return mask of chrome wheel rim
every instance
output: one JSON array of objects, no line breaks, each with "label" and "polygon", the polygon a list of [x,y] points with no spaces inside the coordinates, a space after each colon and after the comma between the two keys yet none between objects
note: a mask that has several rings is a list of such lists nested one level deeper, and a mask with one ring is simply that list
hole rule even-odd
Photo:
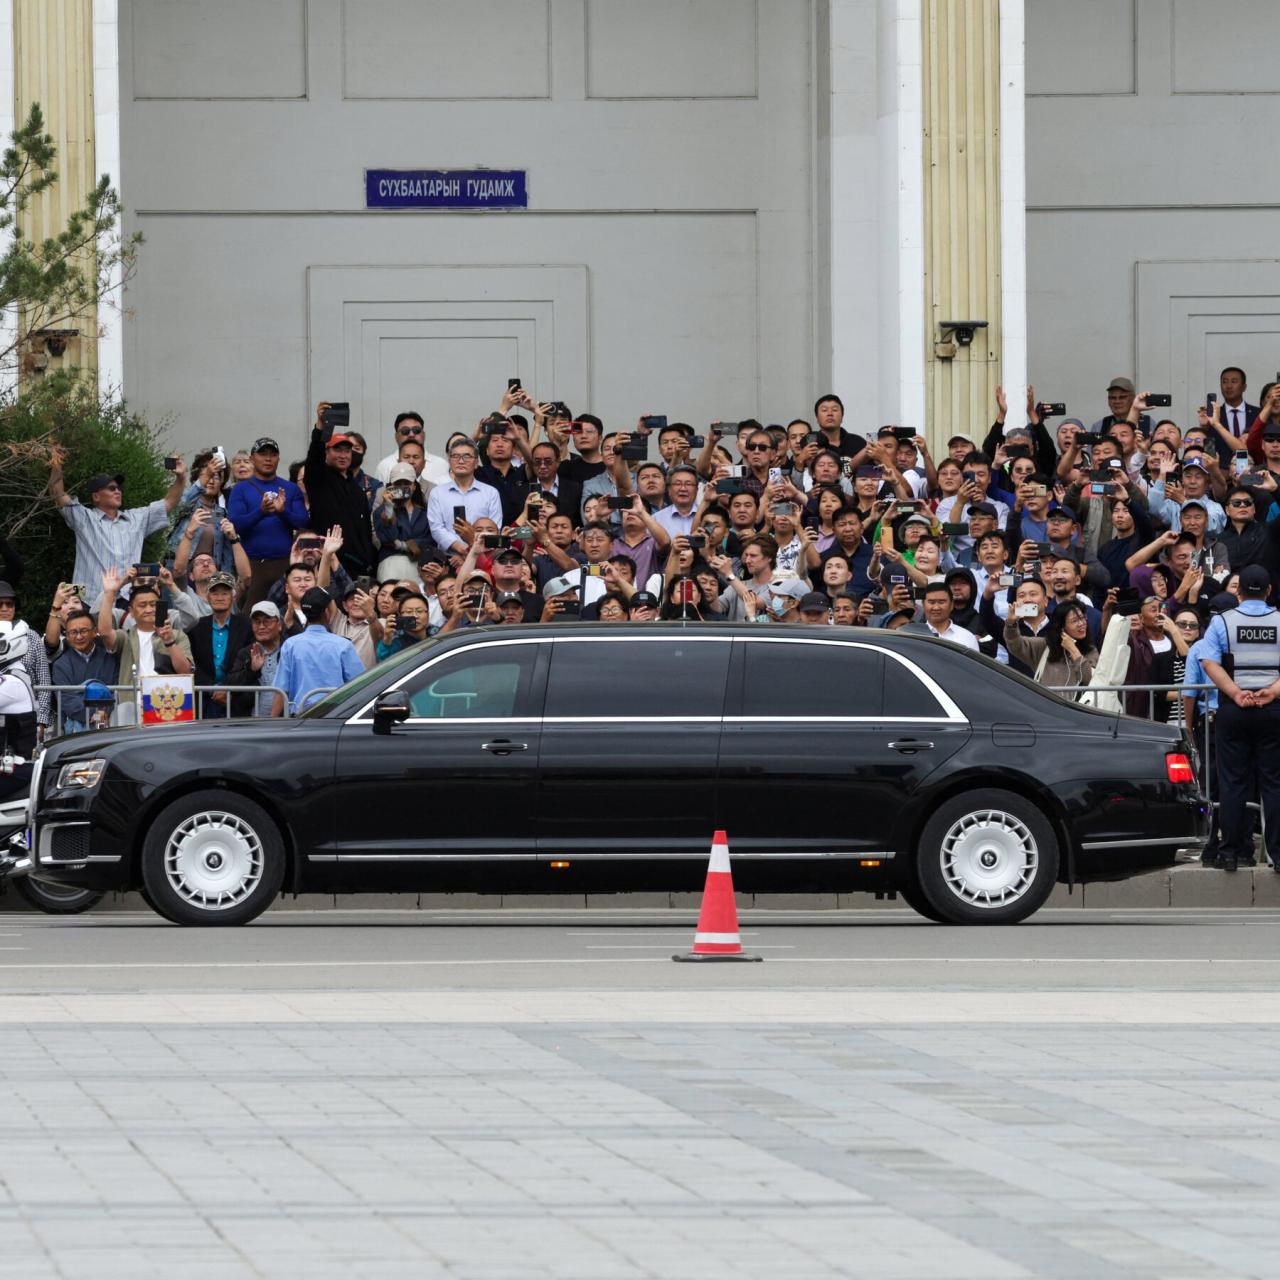
[{"label": "chrome wheel rim", "polygon": [[940,857],[943,876],[949,890],[961,901],[982,909],[997,908],[1018,900],[1031,888],[1039,865],[1038,847],[1031,831],[1020,819],[1005,811],[990,809],[969,813],[954,823],[943,837]]},{"label": "chrome wheel rim", "polygon": [[227,910],[250,896],[261,880],[264,867],[264,851],[258,835],[250,825],[236,815],[222,811],[204,811],[185,819],[171,834],[165,849],[165,873],[169,884],[183,901],[204,910]]}]

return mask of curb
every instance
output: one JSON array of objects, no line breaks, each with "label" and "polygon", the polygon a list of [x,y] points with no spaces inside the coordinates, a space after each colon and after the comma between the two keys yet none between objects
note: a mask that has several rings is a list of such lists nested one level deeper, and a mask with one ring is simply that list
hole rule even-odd
[{"label": "curb", "polygon": [[[1044,906],[1051,909],[1184,908],[1280,908],[1280,875],[1264,864],[1230,874],[1195,863],[1185,863],[1126,879],[1074,886],[1057,885]],[[612,894],[529,894],[511,895],[459,893],[304,895],[279,899],[271,911],[360,911],[364,910],[512,912],[593,910],[674,911],[697,913],[702,894],[641,892]],[[906,909],[902,900],[876,899],[869,893],[831,894],[739,894],[736,899],[740,910],[869,912]],[[139,894],[110,894],[92,913],[150,912]],[[13,892],[0,890],[0,912],[33,912],[26,902]]]}]

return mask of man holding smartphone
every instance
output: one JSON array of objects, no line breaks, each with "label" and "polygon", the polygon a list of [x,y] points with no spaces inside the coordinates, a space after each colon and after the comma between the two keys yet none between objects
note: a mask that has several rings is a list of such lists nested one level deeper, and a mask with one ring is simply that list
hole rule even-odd
[{"label": "man holding smartphone", "polygon": [[284,572],[290,561],[290,548],[296,532],[309,526],[309,514],[299,486],[277,475],[280,453],[278,442],[264,435],[255,441],[250,452],[252,474],[232,487],[227,499],[227,512],[250,562],[251,574],[245,602],[248,607],[267,597],[270,587]]},{"label": "man holding smartphone", "polygon": [[502,504],[498,491],[475,478],[479,460],[477,447],[472,441],[456,436],[449,447],[450,478],[434,487],[428,502],[428,521],[433,538],[440,549],[461,560],[469,549],[457,527],[460,522],[473,527],[478,519],[490,519],[498,529],[502,527]]}]

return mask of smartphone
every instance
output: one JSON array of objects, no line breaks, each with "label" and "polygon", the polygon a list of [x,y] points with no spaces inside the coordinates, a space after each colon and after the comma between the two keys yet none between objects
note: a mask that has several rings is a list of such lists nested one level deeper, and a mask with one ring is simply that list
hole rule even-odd
[{"label": "smartphone", "polygon": [[1117,593],[1113,611],[1120,616],[1131,616],[1136,614],[1140,611],[1141,603],[1139,592],[1137,588],[1121,588]]},{"label": "smartphone", "polygon": [[723,437],[724,435],[736,433],[737,429],[737,422],[722,422],[710,423],[708,429],[712,435],[718,438]]},{"label": "smartphone", "polygon": [[819,432],[812,432],[807,435],[805,442],[806,445],[815,445],[820,447],[826,443],[825,436]]},{"label": "smartphone", "polygon": [[690,450],[704,448],[706,443],[706,436],[695,435],[688,438],[687,444]]},{"label": "smartphone", "polygon": [[1205,406],[1206,414],[1212,416],[1214,407],[1219,396],[1214,391],[1206,394]]},{"label": "smartphone", "polygon": [[717,495],[730,496],[747,492],[744,478],[731,476],[716,482]]},{"label": "smartphone", "polygon": [[1032,603],[1015,605],[1015,616],[1018,618],[1029,618],[1036,617],[1039,611],[1037,606]]},{"label": "smartphone", "polygon": [[1040,560],[1036,560],[1027,562],[1024,567],[1026,576],[1039,576],[1042,568]]},{"label": "smartphone", "polygon": [[772,509],[775,516],[780,515],[794,518],[797,512],[797,509],[794,503],[782,503],[774,505]]},{"label": "smartphone", "polygon": [[506,420],[500,419],[489,419],[484,422],[482,428],[482,434],[486,436],[501,435],[508,435],[509,425]]},{"label": "smartphone", "polygon": [[353,584],[357,590],[367,594],[374,590],[376,584],[374,579],[371,576],[363,575],[356,578]]},{"label": "smartphone", "polygon": [[963,522],[947,522],[942,524],[941,528],[943,535],[951,537],[967,536],[969,529],[968,523]]},{"label": "smartphone", "polygon": [[745,477],[747,469],[744,465],[734,464],[727,467],[728,478],[741,478]]},{"label": "smartphone", "polygon": [[490,534],[486,533],[481,535],[481,544],[484,549],[491,550],[495,550],[501,548],[502,536],[498,534]]},{"label": "smartphone", "polygon": [[770,467],[768,471],[768,482],[771,486],[782,482],[783,476],[781,468],[777,467]]},{"label": "smartphone", "polygon": [[508,392],[522,390],[522,384],[519,377],[510,377],[507,381]]},{"label": "smartphone", "polygon": [[324,425],[329,428],[350,426],[350,402],[331,402],[324,414]]},{"label": "smartphone", "polygon": [[584,426],[580,423],[571,422],[567,428],[568,434],[575,436],[581,434]]},{"label": "smartphone", "polygon": [[1172,398],[1171,394],[1163,393],[1147,395],[1146,400],[1148,407],[1171,407],[1172,403]]},{"label": "smartphone", "polygon": [[856,469],[856,474],[857,478],[871,478],[880,479],[884,476],[881,468],[877,466],[861,466]]},{"label": "smartphone", "polygon": [[1114,471],[1123,468],[1123,460],[1118,458],[1111,458],[1113,459],[1108,459],[1106,464],[1108,468]]},{"label": "smartphone", "polygon": [[162,598],[157,600],[155,608],[154,629],[159,630],[168,624],[169,607],[167,602]]},{"label": "smartphone", "polygon": [[972,483],[976,483],[976,472],[969,470],[962,472],[962,477],[965,482]]},{"label": "smartphone", "polygon": [[1081,448],[1094,446],[1100,443],[1103,437],[1098,433],[1080,432],[1074,437],[1075,444]]},{"label": "smartphone", "polygon": [[701,550],[705,549],[707,542],[706,534],[691,534],[686,537],[692,550]]},{"label": "smartphone", "polygon": [[72,583],[70,584],[65,584],[69,589],[71,593],[83,601],[89,598],[88,586],[84,584]]},{"label": "smartphone", "polygon": [[642,437],[625,445],[619,450],[619,454],[625,461],[642,461],[647,459],[648,455],[646,439]]},{"label": "smartphone", "polygon": [[896,426],[893,428],[894,434],[898,441],[913,441],[917,433],[914,427],[906,427]]},{"label": "smartphone", "polygon": [[668,425],[668,419],[666,415],[650,415],[641,418],[639,430],[641,434],[647,434],[651,432],[664,430]]},{"label": "smartphone", "polygon": [[1001,575],[998,580],[1000,586],[1007,588],[1015,585],[1015,575],[1009,573]]},{"label": "smartphone", "polygon": [[1034,493],[1038,496],[1047,496],[1048,490],[1048,486],[1041,484],[1036,484],[1034,487]]},{"label": "smartphone", "polygon": [[167,471],[172,472],[176,471],[179,461],[178,456],[166,456],[163,460],[162,464]]},{"label": "smartphone", "polygon": [[466,507],[463,505],[455,505],[453,508],[453,518],[454,522],[462,521],[466,521]]},{"label": "smartphone", "polygon": [[874,616],[882,616],[888,612],[889,608],[888,601],[882,598],[877,597],[872,601],[871,614]]},{"label": "smartphone", "polygon": [[1030,447],[1024,444],[1012,444],[1005,447],[1006,456],[1011,459],[1025,458],[1029,458],[1031,455]]},{"label": "smartphone", "polygon": [[689,581],[685,581],[680,584],[680,588],[677,603],[692,603],[695,584]]},{"label": "smartphone", "polygon": [[1038,411],[1041,417],[1056,416],[1065,416],[1067,412],[1067,405],[1063,402],[1047,402],[1037,405]]},{"label": "smartphone", "polygon": [[316,536],[304,536],[297,539],[296,546],[298,550],[322,549],[324,544],[324,537]]},{"label": "smartphone", "polygon": [[1109,483],[1111,479],[1110,469],[1103,468],[1090,471],[1090,480],[1101,483]]},{"label": "smartphone", "polygon": [[1090,488],[1091,495],[1098,496],[1107,496],[1112,493],[1113,488],[1110,484],[1104,483],[1091,483]]},{"label": "smartphone", "polygon": [[1035,543],[1036,550],[1038,555],[1042,556],[1050,555],[1053,551],[1053,547],[1051,543],[1043,541],[1039,541]]},{"label": "smartphone", "polygon": [[576,599],[564,600],[558,602],[557,616],[564,617],[580,617],[581,611],[581,607],[580,602]]},{"label": "smartphone", "polygon": [[610,511],[627,511],[632,509],[632,500],[631,496],[621,496],[609,495],[607,498],[607,506]]},{"label": "smartphone", "polygon": [[159,563],[153,562],[140,562],[134,564],[135,576],[135,580],[153,579],[158,578],[161,567]]},{"label": "smartphone", "polygon": [[583,565],[583,571],[587,577],[602,577],[604,574],[604,566],[600,564]]},{"label": "smartphone", "polygon": [[1249,458],[1247,452],[1243,451],[1234,453],[1232,465],[1233,474],[1237,477],[1242,476],[1249,468]]}]

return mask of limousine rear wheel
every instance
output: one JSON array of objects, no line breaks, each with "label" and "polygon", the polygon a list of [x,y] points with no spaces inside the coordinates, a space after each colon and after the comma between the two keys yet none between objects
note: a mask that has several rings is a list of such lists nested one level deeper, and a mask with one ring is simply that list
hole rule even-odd
[{"label": "limousine rear wheel", "polygon": [[1059,844],[1050,822],[1036,806],[1015,793],[996,789],[981,789],[958,795],[943,803],[924,825],[917,852],[917,872],[922,896],[944,919],[956,923],[1015,923],[1029,917],[1048,897],[1058,876]]},{"label": "limousine rear wheel", "polygon": [[277,825],[260,805],[238,794],[221,790],[207,790],[180,797],[161,811],[146,835],[140,861],[143,881],[151,904],[162,915],[178,924],[233,925],[249,922],[266,909],[280,892],[285,870],[285,848]]}]

